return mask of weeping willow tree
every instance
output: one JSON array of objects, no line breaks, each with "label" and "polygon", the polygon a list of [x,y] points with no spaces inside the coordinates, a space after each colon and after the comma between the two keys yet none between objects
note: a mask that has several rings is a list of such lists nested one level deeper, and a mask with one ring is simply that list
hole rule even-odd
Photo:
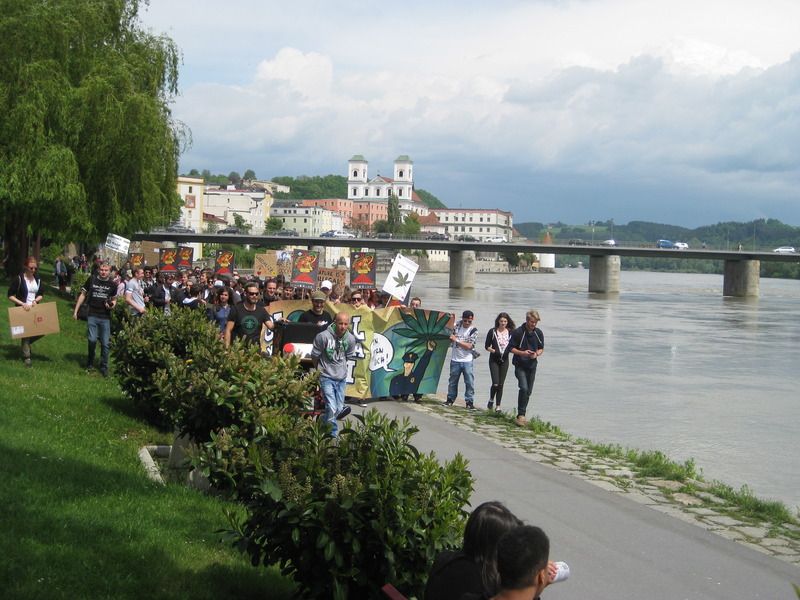
[{"label": "weeping willow tree", "polygon": [[6,271],[16,273],[33,239],[39,236],[60,241],[78,240],[99,241],[110,232],[125,235],[177,216],[180,202],[176,190],[177,163],[184,131],[172,119],[170,105],[177,91],[179,53],[171,39],[144,31],[138,19],[139,0],[0,0],[0,223],[5,249]]}]

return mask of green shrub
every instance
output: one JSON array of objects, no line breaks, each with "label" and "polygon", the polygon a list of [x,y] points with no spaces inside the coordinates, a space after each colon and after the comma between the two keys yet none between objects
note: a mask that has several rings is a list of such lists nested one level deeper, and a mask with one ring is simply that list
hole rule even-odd
[{"label": "green shrub", "polygon": [[421,596],[430,564],[441,550],[459,546],[466,514],[464,510],[472,490],[472,477],[461,454],[442,467],[433,454],[424,455],[408,442],[416,430],[407,419],[398,423],[373,410],[345,426],[338,438],[331,438],[324,423],[308,423],[292,428],[294,449],[261,471],[259,481],[250,491],[245,519],[231,518],[237,547],[249,554],[253,564],[279,564],[283,573],[295,579],[303,595],[314,598],[381,598],[380,588],[388,581],[408,596]]},{"label": "green shrub", "polygon": [[212,348],[193,342],[189,350],[189,358],[167,357],[167,367],[156,372],[153,379],[160,397],[169,397],[174,423],[180,433],[189,436],[199,447],[192,457],[193,466],[198,467],[216,489],[245,499],[252,484],[265,470],[270,471],[284,456],[298,451],[297,430],[304,422],[303,415],[318,381],[316,371],[304,376],[297,357],[265,359],[253,348],[236,341],[230,349]]},{"label": "green shrub", "polygon": [[178,309],[168,316],[157,310],[148,311],[141,317],[127,322],[113,338],[111,351],[114,359],[114,372],[124,393],[132,399],[135,406],[157,425],[174,428],[177,407],[174,394],[156,386],[154,376],[159,369],[168,369],[175,366],[175,358],[183,360],[190,358],[193,348],[204,347],[210,352],[225,353],[225,349],[215,325],[209,322],[202,311]]}]

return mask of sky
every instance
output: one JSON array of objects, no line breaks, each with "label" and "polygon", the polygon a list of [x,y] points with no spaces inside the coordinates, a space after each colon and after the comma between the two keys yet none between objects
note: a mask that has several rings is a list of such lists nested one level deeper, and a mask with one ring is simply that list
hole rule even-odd
[{"label": "sky", "polygon": [[394,158],[408,154],[414,162],[415,186],[433,193],[451,208],[498,208],[513,212],[515,222],[578,223],[611,219],[618,223],[642,220],[693,227],[720,222],[773,218],[800,227],[800,3],[795,0],[615,0],[375,1],[152,0],[140,12],[144,28],[173,38],[181,51],[180,90],[172,105],[173,116],[192,133],[181,159],[181,171],[208,169],[217,174],[253,169],[259,177],[347,174],[347,159],[359,153],[369,161],[369,175],[392,175]]}]

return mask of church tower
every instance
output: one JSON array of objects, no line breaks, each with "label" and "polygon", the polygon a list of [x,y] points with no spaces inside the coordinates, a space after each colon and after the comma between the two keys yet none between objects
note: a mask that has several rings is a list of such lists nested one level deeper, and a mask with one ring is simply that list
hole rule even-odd
[{"label": "church tower", "polygon": [[354,155],[348,162],[348,199],[362,199],[367,195],[368,169],[368,161],[361,155]]},{"label": "church tower", "polygon": [[400,155],[394,162],[394,176],[393,193],[397,196],[399,200],[411,200],[413,187],[413,161],[406,155]]}]

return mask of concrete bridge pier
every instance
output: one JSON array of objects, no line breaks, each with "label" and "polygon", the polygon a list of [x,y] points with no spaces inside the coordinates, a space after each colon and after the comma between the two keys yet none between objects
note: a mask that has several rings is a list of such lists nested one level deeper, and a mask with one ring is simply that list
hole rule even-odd
[{"label": "concrete bridge pier", "polygon": [[452,289],[471,289],[475,287],[476,259],[475,251],[465,250],[462,251],[450,251],[450,268],[449,287]]},{"label": "concrete bridge pier", "polygon": [[723,296],[744,297],[758,297],[760,293],[760,260],[746,259],[748,260],[725,260],[724,267]]},{"label": "concrete bridge pier", "polygon": [[590,262],[589,284],[588,289],[589,292],[614,294],[619,293],[620,273],[620,268],[621,260],[619,255],[608,255],[598,256],[590,255]]}]

